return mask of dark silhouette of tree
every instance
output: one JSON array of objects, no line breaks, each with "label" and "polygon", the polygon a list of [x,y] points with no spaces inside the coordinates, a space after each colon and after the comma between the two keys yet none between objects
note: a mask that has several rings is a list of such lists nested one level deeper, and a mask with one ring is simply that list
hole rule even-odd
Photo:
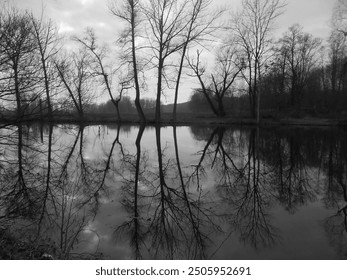
[{"label": "dark silhouette of tree", "polygon": [[243,66],[243,60],[240,60],[237,56],[237,51],[231,47],[223,47],[218,50],[216,57],[216,61],[215,72],[211,73],[211,77],[205,81],[204,77],[205,71],[205,67],[201,66],[200,57],[201,52],[197,50],[196,62],[192,59],[188,62],[195,75],[198,79],[201,86],[201,91],[204,95],[213,113],[220,117],[224,117],[226,114],[224,106],[224,101],[226,96],[231,95],[231,87],[239,74],[242,70]]},{"label": "dark silhouette of tree", "polygon": [[[53,108],[51,98],[54,85],[54,80],[56,77],[56,72],[54,68],[54,61],[55,57],[59,50],[59,41],[58,32],[52,20],[44,20],[43,16],[42,14],[40,19],[36,19],[32,13],[30,17],[35,45],[37,49],[41,64],[40,68],[44,86],[45,98],[45,102],[47,106],[48,113],[48,117],[52,119]],[[43,108],[40,108],[41,115]],[[42,103],[40,98],[40,100],[40,106]]]},{"label": "dark silhouette of tree", "polygon": [[85,112],[85,108],[91,101],[92,90],[91,79],[93,74],[90,69],[90,57],[86,51],[81,50],[70,55],[72,56],[67,57],[55,62],[56,68],[59,74],[59,76],[67,91],[69,96],[70,97],[79,117],[83,118]]},{"label": "dark silhouette of tree", "polygon": [[161,97],[165,87],[165,82],[168,86],[170,78],[168,76],[167,69],[171,62],[168,62],[169,58],[171,57],[187,45],[190,39],[185,36],[185,32],[191,23],[191,18],[187,19],[187,9],[189,9],[189,1],[185,0],[167,0],[163,1],[155,0],[149,0],[147,6],[144,7],[144,13],[148,22],[148,26],[147,31],[150,48],[153,54],[153,65],[157,72],[156,106],[155,118],[158,123],[161,117]]},{"label": "dark silhouette of tree", "polygon": [[287,66],[287,74],[289,77],[291,105],[296,108],[300,108],[303,92],[307,83],[310,74],[317,61],[317,51],[321,44],[321,40],[307,33],[304,33],[299,25],[294,25],[289,28],[289,31],[285,33],[283,37],[280,41],[282,45],[281,49],[284,50],[283,54],[286,58]]},{"label": "dark silhouette of tree", "polygon": [[331,90],[333,95],[335,96],[331,97],[336,99],[336,94],[342,92],[344,85],[344,81],[346,73],[344,69],[345,65],[346,51],[347,48],[346,43],[346,36],[340,32],[333,30],[328,40],[329,44],[329,55],[330,65],[326,66],[328,67],[329,79]]},{"label": "dark silhouette of tree", "polygon": [[121,118],[119,106],[119,102],[122,100],[123,92],[131,88],[131,78],[127,77],[123,78],[120,78],[119,87],[120,87],[117,98],[114,97],[114,90],[112,86],[112,78],[113,74],[118,74],[116,75],[121,76],[120,69],[116,69],[115,73],[113,73],[108,68],[105,61],[107,58],[106,54],[108,50],[106,46],[99,46],[94,30],[90,28],[86,28],[85,35],[82,39],[77,37],[73,38],[78,42],[90,52],[92,57],[91,61],[92,65],[92,70],[95,76],[101,76],[102,83],[106,88],[106,90],[111,100],[115,107],[117,115],[117,119],[120,123]]},{"label": "dark silhouette of tree", "polygon": [[222,10],[211,13],[209,10],[211,2],[210,0],[195,0],[190,2],[192,6],[189,10],[187,16],[189,18],[189,22],[185,31],[183,35],[183,46],[180,55],[181,55],[180,62],[178,69],[175,90],[173,112],[173,120],[176,121],[177,109],[177,103],[181,78],[185,59],[187,51],[191,43],[199,44],[200,43],[212,36],[213,32],[217,32],[218,28],[215,24],[216,20],[222,15]]},{"label": "dark silhouette of tree", "polygon": [[15,8],[7,7],[1,14],[1,37],[0,46],[2,64],[1,67],[2,74],[0,79],[1,83],[1,97],[7,101],[15,101],[16,107],[16,119],[22,119],[27,105],[39,97],[36,91],[37,83],[37,62],[35,55],[36,46],[32,34],[32,26],[29,13],[27,12],[22,12]]},{"label": "dark silhouette of tree", "polygon": [[269,51],[271,39],[270,37],[276,18],[282,14],[285,6],[284,2],[279,0],[273,0],[269,1],[261,0],[244,0],[242,3],[242,11],[232,16],[231,29],[232,33],[230,43],[235,44],[239,47],[243,54],[244,61],[246,65],[245,69],[242,73],[247,84],[251,114],[259,123],[260,115],[260,99],[259,84],[266,60],[266,53]]},{"label": "dark silhouette of tree", "polygon": [[122,20],[127,24],[119,40],[120,43],[123,47],[123,59],[125,64],[129,64],[131,66],[132,70],[129,75],[133,77],[133,81],[135,86],[136,95],[135,100],[135,105],[141,122],[145,122],[146,119],[140,104],[141,96],[141,88],[139,75],[142,68],[139,62],[138,51],[139,49],[138,44],[139,38],[140,26],[143,22],[141,18],[141,2],[138,0],[124,0],[120,7],[117,2],[112,2],[110,9],[112,13],[118,18]]}]

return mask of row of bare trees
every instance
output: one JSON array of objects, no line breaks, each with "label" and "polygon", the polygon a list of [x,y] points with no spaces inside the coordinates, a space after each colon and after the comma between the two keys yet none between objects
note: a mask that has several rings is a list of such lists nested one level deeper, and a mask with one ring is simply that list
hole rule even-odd
[{"label": "row of bare trees", "polygon": [[173,117],[176,121],[177,104],[183,69],[185,65],[186,57],[188,49],[211,38],[212,34],[218,27],[214,24],[223,11],[219,10],[211,13],[211,0],[171,0],[161,1],[157,0],[141,1],[124,0],[123,6],[119,6],[118,2],[114,2],[110,8],[113,14],[125,22],[125,29],[121,35],[120,40],[124,54],[122,59],[124,63],[128,64],[132,74],[132,78],[136,92],[135,104],[141,120],[144,121],[145,117],[142,110],[140,102],[141,90],[140,74],[145,70],[151,69],[156,71],[156,96],[155,119],[160,122],[161,114],[161,100],[164,92],[167,88],[174,89],[174,102]]},{"label": "row of bare trees", "polygon": [[[283,12],[283,3],[276,1],[243,1],[243,9],[241,15],[235,15],[231,21],[231,35],[228,47],[235,46],[239,61],[239,65],[233,73],[241,69],[239,77],[246,86],[231,87],[223,103],[228,106],[227,113],[235,111],[235,106],[239,106],[238,111],[249,109],[252,117],[259,122],[261,110],[265,114],[294,114],[299,116],[306,112],[314,114],[329,114],[342,112],[347,103],[346,89],[347,85],[347,72],[346,17],[347,11],[345,1],[338,1],[332,15],[331,26],[331,34],[326,42],[304,31],[303,27],[297,24],[292,25],[279,39],[273,39],[271,33],[275,19]],[[209,96],[214,101],[214,105],[218,104],[218,92],[210,81],[207,92],[202,85],[202,91],[206,97],[206,104],[210,104]],[[196,91],[192,98],[201,103],[198,97],[200,91]],[[195,75],[200,79],[205,69],[200,66],[201,72]],[[235,92],[240,92],[239,96],[235,99]],[[248,96],[249,101],[245,103],[245,96]],[[213,112],[217,115],[219,114],[210,106]],[[234,75],[229,75],[231,81]],[[194,66],[199,66],[197,61]],[[196,67],[192,70],[200,69]]]},{"label": "row of bare trees", "polygon": [[[305,93],[319,90],[338,94],[346,88],[346,28],[345,23],[346,11],[345,2],[339,0],[334,11],[331,35],[324,51],[322,40],[304,32],[302,27],[296,24],[292,26],[277,40],[272,39],[276,19],[284,12],[285,2],[281,0],[243,0],[239,11],[232,13],[229,22],[221,23],[227,9],[213,9],[212,2],[208,0],[124,0],[110,2],[109,9],[115,18],[122,21],[122,30],[117,39],[116,51],[99,40],[93,29],[88,27],[83,34],[76,34],[66,43],[51,20],[46,20],[43,15],[39,19],[29,12],[4,5],[0,15],[0,97],[2,106],[16,112],[14,117],[21,119],[35,113],[52,118],[56,111],[76,112],[78,118],[83,118],[101,92],[105,92],[112,103],[117,115],[117,120],[121,121],[120,103],[125,93],[133,91],[135,95],[135,106],[140,122],[147,122],[142,103],[146,89],[155,86],[155,121],[160,122],[162,99],[169,92],[174,93],[173,120],[176,119],[181,84],[185,74],[194,78],[200,87],[194,93],[202,95],[213,113],[222,118],[230,111],[225,108],[226,100],[232,96],[248,96],[247,108],[251,116],[259,122],[261,110],[271,101],[280,110],[283,103],[301,109]],[[216,52],[212,66],[208,64],[211,48],[215,48]]]},{"label": "row of bare trees", "polygon": [[[145,117],[141,104],[141,92],[145,86],[144,71],[157,69],[156,120],[160,120],[161,99],[165,89],[175,83],[175,104],[177,104],[180,81],[188,48],[194,42],[201,42],[210,35],[216,28],[213,24],[221,13],[218,11],[208,17],[210,0],[199,0],[141,1],[126,0],[121,2],[112,1],[109,8],[113,15],[124,21],[124,28],[118,39],[119,55],[109,56],[110,49],[98,40],[92,28],[87,28],[84,34],[75,36],[71,39],[77,44],[64,51],[64,42],[52,21],[34,17],[32,13],[4,5],[0,15],[1,39],[1,97],[4,107],[14,107],[18,119],[23,118],[24,114],[28,117],[28,109],[42,112],[43,103],[49,117],[53,117],[54,105],[61,108],[74,108],[80,118],[84,117],[85,111],[101,90],[97,86],[99,81],[116,108],[118,120],[120,120],[119,103],[124,93],[131,89],[135,90],[135,104],[140,120],[145,123]],[[180,56],[178,66],[172,62]]]},{"label": "row of bare trees", "polygon": [[288,29],[276,43],[273,49],[274,54],[268,66],[268,72],[264,80],[268,96],[274,100],[276,104],[267,105],[278,110],[286,106],[297,111],[306,108],[316,109],[321,108],[332,111],[337,110],[337,104],[346,102],[346,96],[344,93],[347,86],[347,65],[346,54],[347,48],[345,35],[338,28],[334,28],[326,44],[320,39],[304,31],[300,25],[295,24]]}]

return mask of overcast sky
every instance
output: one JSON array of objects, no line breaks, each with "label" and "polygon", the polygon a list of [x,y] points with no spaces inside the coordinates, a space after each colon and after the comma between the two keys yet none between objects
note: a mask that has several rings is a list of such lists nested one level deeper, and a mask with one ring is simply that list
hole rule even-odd
[{"label": "overcast sky", "polygon": [[[111,37],[115,35],[114,31],[117,24],[114,17],[110,13],[108,9],[108,4],[110,0],[0,0],[0,1],[5,2],[13,3],[20,7],[33,10],[36,13],[40,13],[42,6],[45,7],[45,15],[55,20],[61,31],[72,32],[77,32],[84,29],[87,26],[92,26],[100,32],[100,35]],[[286,12],[278,19],[278,30],[283,31],[293,24],[298,23],[305,27],[305,31],[310,32],[316,36],[325,37],[329,34],[329,23],[331,16],[332,10],[336,0],[287,0]],[[234,9],[238,9],[241,0],[214,0],[213,5],[226,5]],[[113,0],[116,2],[119,0]]]},{"label": "overcast sky", "polygon": [[[17,7],[32,10],[35,14],[40,15],[43,6],[45,16],[54,20],[59,28],[60,32],[73,35],[82,31],[88,26],[92,26],[95,30],[98,37],[102,40],[112,43],[118,34],[119,26],[115,17],[111,15],[108,8],[108,4],[111,0],[0,0],[0,2],[5,2],[16,5]],[[304,27],[304,31],[311,33],[316,37],[327,38],[329,34],[329,24],[333,8],[337,0],[287,0],[286,12],[277,20],[277,27],[276,32],[277,36],[281,35],[288,27],[296,23],[300,24]],[[214,0],[212,4],[217,6],[224,5],[230,7],[233,11],[239,8],[241,0]],[[122,0],[113,0],[116,2]],[[186,101],[182,99],[179,101]]]}]

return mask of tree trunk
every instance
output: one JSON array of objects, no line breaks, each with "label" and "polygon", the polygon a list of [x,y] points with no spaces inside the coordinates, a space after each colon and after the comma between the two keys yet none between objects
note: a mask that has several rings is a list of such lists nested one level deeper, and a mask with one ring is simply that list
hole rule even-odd
[{"label": "tree trunk", "polygon": [[18,71],[16,65],[13,70],[14,70],[14,79],[15,87],[16,103],[17,107],[16,114],[17,119],[21,119],[23,116],[22,108],[21,103],[21,99],[20,95],[19,84]]},{"label": "tree trunk", "polygon": [[120,124],[121,120],[121,117],[119,107],[119,100],[115,102],[115,106],[117,114],[117,120]]},{"label": "tree trunk", "polygon": [[177,79],[176,83],[174,100],[173,113],[173,121],[176,122],[177,116],[177,104],[178,96],[180,81],[182,73],[183,66],[185,54],[186,52],[188,42],[187,41],[183,48],[180,62]]},{"label": "tree trunk", "polygon": [[157,92],[156,105],[155,116],[155,120],[156,122],[160,122],[161,116],[161,100],[162,82],[162,76],[163,66],[164,62],[162,56],[162,52],[160,52],[159,56],[158,73]]},{"label": "tree trunk", "polygon": [[218,98],[218,116],[221,117],[225,117],[226,113],[225,112],[224,106],[222,98]]},{"label": "tree trunk", "polygon": [[47,104],[48,114],[49,119],[53,118],[52,117],[52,109],[50,97],[49,82],[48,78],[47,69],[46,67],[44,58],[42,58],[42,62],[44,75],[45,88],[46,94],[46,100]]},{"label": "tree trunk", "polygon": [[138,71],[136,54],[135,35],[135,15],[134,4],[132,0],[131,7],[131,27],[132,55],[132,59],[134,74],[135,89],[136,91],[135,104],[137,112],[141,122],[144,123],[146,122],[146,119],[140,103],[140,87],[138,79]]}]

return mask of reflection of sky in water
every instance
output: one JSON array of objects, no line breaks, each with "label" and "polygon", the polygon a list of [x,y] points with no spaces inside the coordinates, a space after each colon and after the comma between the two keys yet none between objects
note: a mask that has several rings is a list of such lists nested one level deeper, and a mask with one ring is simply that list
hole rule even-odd
[{"label": "reflection of sky in water", "polygon": [[[153,258],[273,259],[337,259],[345,257],[346,231],[343,226],[343,215],[335,216],[338,210],[345,206],[339,179],[346,180],[346,169],[337,170],[344,159],[340,157],[344,150],[343,137],[334,140],[335,161],[340,163],[332,168],[327,167],[329,152],[325,137],[317,138],[317,132],[288,133],[276,134],[268,130],[260,130],[260,136],[250,129],[226,129],[176,127],[180,164],[187,193],[182,189],[177,165],[172,126],[160,129],[164,186],[160,188],[159,166],[155,127],[146,127],[142,136],[137,204],[138,218],[134,219],[135,207],[134,183],[137,154],[135,143],[139,130],[137,126],[123,126],[117,132],[117,126],[88,126],[78,132],[78,126],[58,126],[53,129],[52,164],[55,168],[51,173],[57,205],[63,201],[68,205],[77,209],[71,217],[74,227],[84,223],[73,251],[79,254],[101,252],[106,259]],[[35,171],[40,172],[38,165],[47,168],[46,153],[37,154]],[[59,177],[59,171],[75,143],[76,144],[67,167],[65,177]],[[104,177],[103,191],[95,193],[99,186]],[[15,158],[16,149],[5,152]],[[40,149],[47,152],[47,145],[39,143]],[[53,207],[47,211],[53,216]],[[80,141],[83,134],[83,144],[80,148]],[[44,133],[45,144],[48,133]],[[55,186],[53,182],[64,182]],[[201,160],[200,170],[196,168]],[[0,135],[7,135],[2,130]],[[105,170],[108,161],[110,166]],[[6,212],[1,209],[1,215]]]},{"label": "reflection of sky in water", "polygon": [[[330,244],[323,225],[325,219],[337,212],[333,210],[328,210],[321,206],[323,202],[319,201],[308,202],[301,206],[292,214],[279,205],[272,205],[268,211],[272,225],[276,228],[277,233],[271,246],[263,246],[259,243],[257,248],[243,240],[238,229],[236,229],[225,219],[216,218],[219,222],[223,232],[217,232],[212,230],[209,236],[212,240],[213,245],[207,246],[208,256],[219,259],[246,259],[250,258],[261,259],[294,259],[299,258],[308,259],[323,258],[327,259],[336,258],[334,249]],[[95,219],[92,223],[93,228],[99,233],[99,250],[104,252],[105,256],[111,258],[133,258],[131,251],[128,245],[127,235],[117,240],[114,235],[115,228],[122,223],[127,215],[119,201],[119,193],[115,190],[112,197],[105,199],[101,198],[102,205]],[[199,161],[199,156],[207,141],[194,139],[189,128],[185,127],[177,127],[177,139],[181,164],[184,173],[188,174],[189,170]],[[206,206],[215,210],[222,216],[230,211],[216,192],[216,184],[219,179],[210,166],[205,166],[205,175],[201,179],[202,194],[204,195],[203,202]],[[89,139],[97,136],[97,127],[90,127],[86,133],[87,138],[85,152],[95,158],[105,156],[117,134],[116,130],[108,129],[107,134],[102,136],[102,139]],[[158,168],[155,141],[155,128],[147,128],[142,136],[141,143],[142,152],[146,152],[152,164],[149,168],[154,169]],[[163,159],[173,161],[175,157],[173,137],[173,131],[171,127],[161,128],[161,146],[164,151]],[[135,155],[136,149],[134,143],[137,136],[137,128],[131,128],[125,132],[121,131],[119,139],[124,150]],[[233,154],[239,155],[235,159],[236,166],[242,166],[247,159],[247,144],[243,148],[231,149]],[[318,169],[309,169],[310,177],[317,176]],[[233,139],[240,139],[240,131],[233,131]],[[206,162],[212,159],[213,155],[206,155]],[[120,185],[115,183],[111,188],[119,189]],[[95,242],[95,237],[90,233],[91,243]],[[119,148],[114,153],[115,157],[119,157]],[[178,180],[166,180],[175,183],[179,185]],[[120,180],[119,175],[114,181]],[[194,193],[196,188],[190,188]],[[140,184],[139,189],[144,186]]]}]

